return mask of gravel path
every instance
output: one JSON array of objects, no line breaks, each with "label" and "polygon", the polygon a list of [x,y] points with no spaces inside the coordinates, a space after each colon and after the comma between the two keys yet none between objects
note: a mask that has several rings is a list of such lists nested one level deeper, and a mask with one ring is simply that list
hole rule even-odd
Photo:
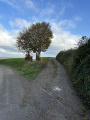
[{"label": "gravel path", "polygon": [[37,77],[35,80],[31,80],[29,81],[19,75],[18,74],[18,73],[14,71],[9,67],[4,66],[0,65],[0,120],[82,120],[83,113],[81,107],[82,109],[82,105],[80,99],[77,97],[76,92],[75,92],[63,66],[56,61],[54,60],[49,60],[49,61],[46,67],[41,72]]}]

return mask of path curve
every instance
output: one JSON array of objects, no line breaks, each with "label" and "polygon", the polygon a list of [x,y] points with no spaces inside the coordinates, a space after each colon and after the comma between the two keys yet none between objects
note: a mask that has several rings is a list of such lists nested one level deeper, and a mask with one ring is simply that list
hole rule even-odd
[{"label": "path curve", "polygon": [[55,60],[51,59],[46,66],[37,77],[35,80],[31,80],[29,81],[22,77],[16,72],[11,69],[11,68],[6,66],[0,65],[0,120],[82,120],[83,113],[81,108],[82,106],[81,102],[73,88],[71,83],[65,70],[63,66]]},{"label": "path curve", "polygon": [[31,80],[29,85],[27,94],[25,98],[26,103],[31,106],[30,113],[31,113],[30,116],[31,120],[82,120],[83,113],[82,108],[82,104],[75,91],[64,68],[59,62],[53,59],[50,59],[45,69],[42,70],[42,71],[35,80],[32,81]]}]

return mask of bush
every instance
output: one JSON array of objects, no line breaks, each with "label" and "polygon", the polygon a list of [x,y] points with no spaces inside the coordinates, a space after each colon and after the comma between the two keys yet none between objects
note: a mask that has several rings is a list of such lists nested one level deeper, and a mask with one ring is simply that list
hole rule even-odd
[{"label": "bush", "polygon": [[74,49],[68,49],[70,50],[64,51],[59,52],[57,56],[56,55],[56,60],[57,60],[62,63],[67,70],[69,76],[71,76],[71,74],[72,68],[71,70],[73,62],[73,57],[75,53],[76,50]]},{"label": "bush", "polygon": [[63,63],[63,64],[65,67],[67,71],[67,72],[71,78],[74,84],[80,95],[82,95],[85,99],[87,102],[89,106],[90,104],[90,39],[85,38],[87,37],[82,37],[79,42],[78,44],[78,48],[76,49],[72,49],[65,51],[61,51],[56,57],[56,59],[62,63]]},{"label": "bush", "polygon": [[89,56],[82,60],[82,62],[76,69],[74,75],[73,73],[74,81],[75,86],[76,84],[77,89],[80,93],[82,95],[87,99],[89,104],[90,104],[90,54]]},{"label": "bush", "polygon": [[75,70],[77,66],[82,63],[83,59],[87,57],[89,54],[90,56],[90,39],[88,39],[85,44],[79,45],[79,46],[74,55],[74,62],[73,67]]},{"label": "bush", "polygon": [[63,63],[63,62],[68,61],[66,60],[70,58],[69,57],[74,55],[75,50],[74,49],[70,49],[66,51],[63,51],[59,52],[57,56],[56,57],[57,60]]}]

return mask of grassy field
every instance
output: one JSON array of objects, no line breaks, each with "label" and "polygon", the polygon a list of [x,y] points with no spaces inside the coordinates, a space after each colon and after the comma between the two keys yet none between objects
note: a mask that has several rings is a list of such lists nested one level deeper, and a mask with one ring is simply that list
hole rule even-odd
[{"label": "grassy field", "polygon": [[0,64],[5,65],[12,67],[12,68],[20,73],[20,74],[29,79],[34,79],[46,65],[47,61],[51,58],[49,57],[43,57],[41,62],[35,61],[31,62],[23,60],[25,59],[23,58],[16,58],[4,59],[0,59]]}]

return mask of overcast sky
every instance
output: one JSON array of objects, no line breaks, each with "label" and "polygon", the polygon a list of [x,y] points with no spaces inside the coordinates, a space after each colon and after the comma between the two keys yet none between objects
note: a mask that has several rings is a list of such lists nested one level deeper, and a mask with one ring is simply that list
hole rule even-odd
[{"label": "overcast sky", "polygon": [[46,21],[44,22],[49,22],[54,35],[54,38],[52,39],[52,43],[47,51],[41,54],[41,56],[56,56],[59,51],[64,50],[71,48],[73,48],[78,41],[81,37],[81,36],[85,35],[89,37],[90,31],[89,29],[90,25],[90,9],[89,11],[90,4],[90,0],[46,0],[0,0],[0,57],[23,57],[24,55],[25,54],[21,54],[16,47],[16,36],[17,36],[19,31],[23,29],[23,28],[31,25],[32,23]]}]

